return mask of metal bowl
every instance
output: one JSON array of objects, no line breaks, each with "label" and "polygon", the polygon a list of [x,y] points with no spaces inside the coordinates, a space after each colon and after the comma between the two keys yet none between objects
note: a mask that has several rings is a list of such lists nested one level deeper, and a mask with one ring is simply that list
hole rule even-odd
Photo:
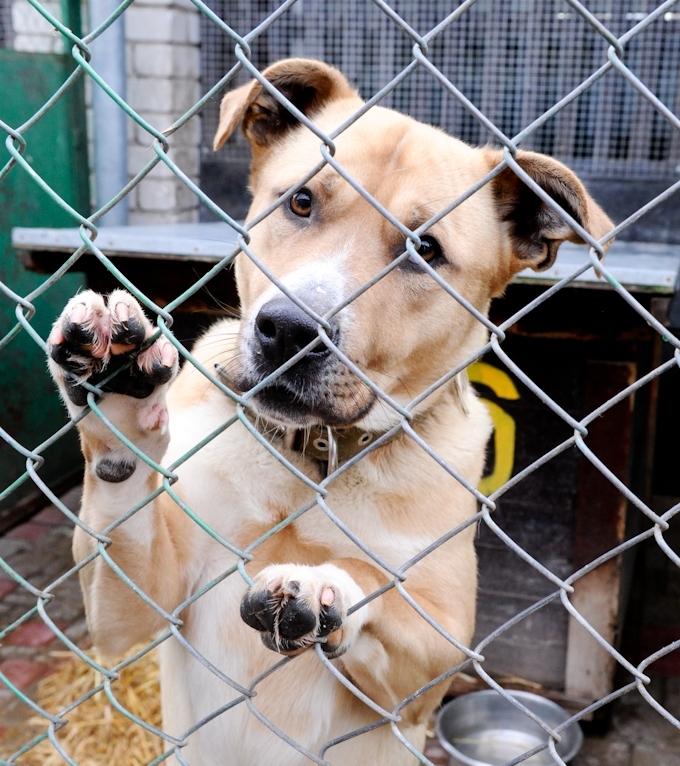
[{"label": "metal bowl", "polygon": [[[440,711],[437,718],[437,735],[442,745],[451,757],[450,766],[501,766],[535,747],[548,741],[548,736],[542,728],[514,706],[495,690],[485,690],[464,695],[449,702]],[[567,720],[570,716],[562,707],[547,699],[531,693],[518,691],[506,691],[553,728]],[[561,732],[561,741],[556,747],[557,752],[564,762],[571,760],[579,751],[583,742],[583,734],[577,722]],[[547,748],[521,763],[530,766],[554,766],[555,763]]]}]

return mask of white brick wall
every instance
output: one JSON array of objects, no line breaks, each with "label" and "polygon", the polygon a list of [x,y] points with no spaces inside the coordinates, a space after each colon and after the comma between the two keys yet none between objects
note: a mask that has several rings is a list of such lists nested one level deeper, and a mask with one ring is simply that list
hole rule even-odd
[{"label": "white brick wall", "polygon": [[[190,2],[183,0],[137,0],[125,13],[128,69],[127,100],[142,117],[159,130],[167,128],[200,98],[199,69],[199,12]],[[198,221],[198,203],[195,197],[172,173],[164,164],[159,164],[130,197],[130,224],[189,222]],[[195,182],[199,176],[200,125],[198,117],[194,117],[186,126],[170,137],[170,157]],[[139,126],[130,122],[128,168],[132,177],[153,157],[152,138]]]},{"label": "white brick wall", "polygon": [[[11,13],[13,36],[12,44],[15,50],[47,53],[63,51],[62,37],[46,19],[25,0],[15,0],[12,4]],[[42,4],[44,8],[56,18],[59,19],[61,14],[60,3],[52,0],[46,0]]]}]

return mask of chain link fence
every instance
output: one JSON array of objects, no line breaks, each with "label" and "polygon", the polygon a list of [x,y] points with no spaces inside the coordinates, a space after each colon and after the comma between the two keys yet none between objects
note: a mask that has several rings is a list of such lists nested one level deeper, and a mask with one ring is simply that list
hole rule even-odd
[{"label": "chain link fence", "polygon": [[[17,294],[10,284],[0,284],[4,299],[16,306],[16,324],[0,341],[0,360],[9,365],[13,340],[25,333],[45,352],[47,342],[33,328],[37,299],[49,290],[84,256],[96,258],[156,319],[156,338],[163,334],[189,365],[236,404],[237,414],[169,466],[157,464],[108,421],[101,409],[102,388],[85,383],[88,406],[80,418],[98,418],[138,457],[162,477],[161,486],[101,532],[95,532],[68,509],[40,478],[44,452],[78,424],[71,421],[40,445],[22,445],[0,426],[0,436],[26,459],[26,471],[0,493],[3,500],[28,480],[34,482],[61,511],[93,539],[92,553],[46,588],[38,589],[0,559],[0,568],[36,601],[34,608],[0,632],[0,642],[30,619],[39,616],[68,651],[101,675],[101,682],[56,714],[49,713],[0,673],[0,680],[44,721],[44,730],[2,763],[14,764],[47,738],[66,763],[78,765],[63,748],[57,733],[69,724],[69,713],[95,694],[105,694],[113,707],[132,722],[161,738],[165,749],[152,766],[173,756],[184,765],[184,745],[209,721],[241,705],[310,762],[326,764],[339,740],[328,742],[317,752],[310,752],[257,711],[256,694],[262,680],[296,658],[272,659],[272,668],[243,688],[225,676],[183,638],[179,615],[229,576],[253,584],[245,568],[253,551],[312,509],[324,514],[388,579],[388,584],[367,598],[373,600],[392,587],[445,639],[456,642],[408,595],[409,569],[462,529],[453,529],[398,570],[388,565],[336,517],[327,501],[334,479],[401,431],[477,498],[478,512],[463,526],[482,525],[551,584],[550,594],[523,610],[471,648],[462,647],[466,659],[387,711],[370,699],[316,647],[317,659],[333,677],[378,714],[375,726],[387,726],[420,763],[431,764],[399,731],[400,711],[431,688],[462,671],[476,674],[544,729],[547,743],[511,761],[516,764],[545,749],[556,765],[563,763],[555,748],[565,727],[624,695],[637,694],[679,730],[680,724],[649,692],[648,666],[680,647],[675,641],[635,666],[591,626],[570,601],[576,583],[598,567],[651,538],[677,567],[680,559],[663,538],[680,506],[656,513],[606,466],[588,445],[588,429],[595,420],[680,363],[680,342],[609,272],[604,256],[607,243],[680,188],[678,180],[597,242],[524,171],[515,158],[518,148],[542,135],[552,119],[590,93],[603,79],[634,88],[640,101],[653,110],[656,135],[672,136],[677,147],[680,119],[665,101],[667,83],[657,92],[627,63],[627,51],[644,47],[645,33],[679,12],[678,0],[670,0],[630,18],[626,29],[611,30],[603,14],[596,14],[578,0],[564,0],[562,13],[578,16],[602,39],[602,52],[589,72],[570,91],[552,103],[541,101],[542,113],[526,124],[510,119],[514,135],[500,129],[446,66],[446,54],[430,55],[441,37],[469,23],[482,0],[466,0],[450,12],[443,11],[424,28],[413,25],[384,0],[366,0],[365,5],[398,42],[411,48],[410,62],[395,77],[370,84],[372,92],[362,109],[329,136],[264,79],[251,53],[261,37],[290,22],[297,0],[285,0],[249,31],[236,30],[202,0],[191,0],[233,54],[233,66],[169,129],[162,131],[142,119],[106,84],[88,62],[102,32],[132,4],[126,0],[105,23],[80,39],[36,0],[27,0],[72,46],[73,72],[48,102],[22,125],[12,126],[0,121],[10,157],[0,172],[0,183],[11,173],[26,173],[35,183],[35,194],[46,194],[72,216],[83,244],[36,289],[26,295]],[[254,391],[237,394],[203,365],[172,335],[173,313],[239,256],[265,268],[249,244],[251,230],[328,165],[404,236],[404,252],[349,299],[355,299],[406,259],[416,260],[452,299],[462,304],[488,329],[489,342],[406,406],[398,405],[333,344],[330,321],[341,306],[322,316],[302,307],[319,324],[315,344],[322,343],[369,386],[380,400],[399,414],[401,422],[318,483],[301,473],[251,422],[247,414]],[[422,234],[508,167],[590,246],[582,265],[497,326],[470,305],[418,255]],[[414,232],[388,212],[335,158],[335,139],[371,107],[382,102],[411,77],[418,77],[456,102],[461,124],[487,132],[502,149],[502,161],[474,186]],[[674,350],[673,356],[578,420],[535,383],[506,352],[502,344],[510,328],[591,269]],[[318,165],[257,217],[242,224],[215,203],[174,163],[167,136],[178,131],[238,80],[257,79],[272,96],[319,138]],[[428,445],[412,427],[414,407],[425,397],[486,355],[494,357],[568,427],[571,435],[487,496],[469,484]],[[98,220],[143,180],[161,162],[220,220],[229,225],[238,237],[236,248],[185,291],[162,308],[141,292],[97,246]],[[493,514],[500,497],[551,460],[571,449],[577,450],[626,498],[644,529],[566,577],[559,577],[521,547],[497,523]],[[27,159],[31,127],[38,123],[81,78],[89,78],[147,133],[155,155],[118,195],[89,217],[70,207],[38,174]],[[553,729],[509,695],[485,669],[485,647],[547,605],[559,603],[632,679],[574,715],[567,723]],[[210,527],[175,493],[176,469],[236,421],[315,495],[304,507],[289,509],[287,519],[240,550]],[[168,613],[137,587],[109,555],[110,533],[162,492],[219,544],[237,556],[239,562]],[[101,558],[122,581],[158,613],[167,628],[152,642],[113,668],[101,665],[69,639],[49,615],[60,584],[97,558]],[[236,698],[176,738],[137,716],[118,700],[111,685],[125,669],[167,640],[177,640],[212,673],[239,692]],[[285,285],[265,271],[275,286],[291,298]],[[346,733],[340,740],[363,736],[362,729]],[[257,386],[258,390],[282,373],[281,368]],[[311,345],[286,364],[287,368],[311,349]]]}]

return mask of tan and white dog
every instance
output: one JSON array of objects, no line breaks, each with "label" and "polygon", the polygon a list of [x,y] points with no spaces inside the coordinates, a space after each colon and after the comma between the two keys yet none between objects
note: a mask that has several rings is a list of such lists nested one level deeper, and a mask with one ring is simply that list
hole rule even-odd
[{"label": "tan and white dog", "polygon": [[[254,548],[245,569],[256,583],[249,589],[236,571],[183,610],[181,635],[221,673],[245,687],[277,661],[276,651],[300,656],[257,683],[252,705],[276,727],[316,755],[326,743],[379,720],[379,716],[339,682],[308,647],[320,643],[338,671],[387,711],[462,660],[463,654],[393,588],[348,615],[348,609],[393,579],[316,506]],[[82,381],[98,382],[118,364],[131,364],[111,381],[100,408],[148,456],[167,466],[235,415],[234,403],[189,363],[179,375],[176,348],[163,336],[139,352],[153,328],[132,296],[118,289],[106,298],[87,290],[73,297],[50,334],[50,368],[72,416],[79,414],[87,400]],[[486,343],[486,328],[409,258],[333,316],[329,336],[344,356],[399,404],[405,405]],[[295,297],[321,315],[330,311],[404,252],[404,236],[327,165],[252,231],[251,249]],[[403,432],[377,448],[328,484],[327,507],[355,536],[392,568],[400,567],[476,512],[476,498]],[[507,169],[425,232],[419,255],[482,315],[519,269],[549,267],[563,239],[579,241],[567,225]],[[473,185],[501,161],[499,150],[471,147],[437,129],[385,108],[374,107],[338,136],[336,158],[343,168],[408,228],[416,229]],[[304,440],[318,426],[331,426],[337,439],[357,440],[350,455],[400,421],[400,417],[322,343],[251,398],[256,426],[293,465],[316,482],[324,478],[325,463]],[[312,490],[267,452],[241,422],[235,422],[177,468],[176,491],[184,503],[225,540],[242,550],[315,498]],[[181,755],[190,766],[301,766],[310,760],[266,727],[243,701],[206,720],[241,695],[172,637],[161,645],[163,729],[176,738],[207,719],[189,734]],[[112,560],[167,613],[235,565],[238,558],[201,528],[164,492],[110,533]],[[245,393],[317,338],[317,324],[242,253],[235,263],[243,319],[218,321],[195,345],[194,356]],[[255,80],[223,98],[216,148],[241,124],[252,147],[252,219],[319,163],[319,138],[298,122]],[[101,531],[160,486],[160,478],[91,414],[78,425],[86,464],[81,518]],[[405,591],[445,632],[466,646],[475,623],[476,565],[473,528],[468,526],[406,571]],[[424,399],[415,410],[414,431],[473,487],[479,482],[491,427],[489,415],[460,375]],[[167,629],[168,622],[136,595],[100,557],[80,572],[90,631],[97,648],[114,655]],[[286,60],[267,68],[265,77],[328,134],[364,104],[340,72],[315,60]],[[602,237],[612,225],[572,172],[551,158],[520,152],[519,165],[594,236]],[[335,765],[405,766],[417,760],[386,725],[327,748],[323,758]],[[399,730],[417,748],[423,748],[427,720],[447,686],[438,684],[402,709]],[[94,539],[76,528],[74,551],[79,562],[94,549]]]}]

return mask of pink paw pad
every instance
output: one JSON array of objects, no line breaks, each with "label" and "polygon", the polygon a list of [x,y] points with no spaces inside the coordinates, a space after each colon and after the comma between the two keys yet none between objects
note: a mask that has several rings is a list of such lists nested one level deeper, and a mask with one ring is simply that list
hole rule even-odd
[{"label": "pink paw pad", "polygon": [[168,423],[168,414],[167,409],[162,403],[156,403],[144,409],[140,415],[139,420],[140,425],[143,429],[152,431],[160,429],[164,431]]}]

